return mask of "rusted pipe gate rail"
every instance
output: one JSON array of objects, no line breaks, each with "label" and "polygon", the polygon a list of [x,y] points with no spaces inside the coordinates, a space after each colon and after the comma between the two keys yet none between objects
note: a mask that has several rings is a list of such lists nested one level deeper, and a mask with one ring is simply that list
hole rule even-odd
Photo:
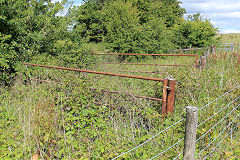
[{"label": "rusted pipe gate rail", "polygon": [[[195,57],[195,67],[197,68],[198,55],[192,54],[144,54],[128,53],[94,53],[92,54],[99,55],[122,55],[137,56],[182,56]],[[136,64],[128,63],[123,63],[122,64],[137,65],[152,65],[167,66],[186,66],[186,67],[189,65],[178,65],[162,64],[138,64],[134,63]],[[120,64],[122,63],[120,63],[118,63]]]},{"label": "rusted pipe gate rail", "polygon": [[169,50],[167,51],[177,52],[190,51],[200,50],[204,49],[208,49],[209,47],[193,48],[189,47],[191,48],[181,49],[182,48],[178,49]]},{"label": "rusted pipe gate rail", "polygon": [[154,81],[162,82],[163,84],[163,88],[162,99],[156,98],[147,97],[143,96],[138,96],[139,98],[143,98],[153,100],[161,100],[162,102],[162,114],[164,115],[168,113],[172,113],[173,111],[174,104],[175,90],[175,84],[176,80],[172,79],[162,79],[156,78],[144,77],[128,75],[112,73],[105,72],[101,72],[88,70],[76,69],[72,68],[60,67],[44,65],[35,64],[25,63],[21,63],[24,65],[30,66],[34,66],[46,68],[50,68],[57,69],[74,71],[81,72],[96,74],[102,75],[106,75],[120,77],[131,78],[136,79],[140,79]]}]

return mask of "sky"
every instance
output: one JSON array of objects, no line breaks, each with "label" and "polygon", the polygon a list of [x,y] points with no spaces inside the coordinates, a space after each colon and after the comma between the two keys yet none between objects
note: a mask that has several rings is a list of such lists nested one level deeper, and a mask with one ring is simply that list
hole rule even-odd
[{"label": "sky", "polygon": [[[220,33],[240,33],[240,0],[178,0],[182,2],[181,7],[185,8],[187,13],[186,13],[185,17],[189,14],[200,13],[205,18],[209,19],[212,23],[216,27],[219,29]],[[82,0],[71,0],[75,3],[73,4],[78,6],[82,4]],[[58,0],[51,0],[54,1],[60,1]]]},{"label": "sky", "polygon": [[240,33],[240,0],[179,0],[182,2],[181,6],[186,9],[187,13],[188,14],[201,13],[201,15],[210,20],[214,25],[216,27],[219,29],[220,33]]}]

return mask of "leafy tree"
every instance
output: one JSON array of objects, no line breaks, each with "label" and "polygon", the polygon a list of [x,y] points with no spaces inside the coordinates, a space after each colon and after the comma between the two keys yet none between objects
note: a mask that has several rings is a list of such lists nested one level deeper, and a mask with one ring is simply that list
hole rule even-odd
[{"label": "leafy tree", "polygon": [[174,48],[173,41],[173,31],[169,30],[175,25],[178,24],[182,21],[182,17],[185,10],[179,6],[179,2],[175,0],[130,0],[126,1],[120,0],[116,0],[112,1],[108,0],[86,0],[83,5],[72,10],[70,15],[74,20],[73,35],[74,38],[79,37],[84,38],[88,42],[107,42],[109,50],[120,52],[153,53],[153,52],[158,53],[163,52],[167,47]]},{"label": "leafy tree", "polygon": [[113,51],[124,52],[147,53],[160,53],[169,48],[173,48],[172,40],[173,36],[172,32],[167,27],[165,19],[157,16],[148,17],[148,19],[145,23],[141,24],[141,16],[138,7],[134,6],[132,2],[126,2],[120,0],[112,2],[108,2],[103,9],[105,16],[105,25],[107,34],[106,35],[106,39],[110,44]]},{"label": "leafy tree", "polygon": [[136,7],[133,7],[131,2],[126,2],[119,0],[120,1],[115,1],[107,3],[104,7],[103,10],[105,18],[104,26],[105,26],[107,32],[106,37],[106,41],[110,43],[111,48],[115,51],[124,52],[134,52],[136,49],[136,43],[138,43],[140,36],[141,32],[139,26],[138,11]]},{"label": "leafy tree", "polygon": [[174,28],[176,36],[176,40],[175,43],[184,48],[189,47],[202,47],[213,44],[216,40],[215,41],[214,37],[217,33],[217,29],[212,25],[210,21],[201,17],[200,14],[194,14],[196,15],[192,15],[188,16],[188,19],[184,21],[179,25],[178,25]]},{"label": "leafy tree", "polygon": [[140,22],[141,24],[145,23],[150,20],[155,18],[160,18],[166,21],[164,22],[166,26],[166,27],[170,28],[173,27],[174,24],[178,24],[181,20],[182,17],[185,12],[185,9],[180,7],[180,2],[176,0],[136,0],[134,3],[135,7],[136,5],[139,10],[140,14]]},{"label": "leafy tree", "polygon": [[141,50],[145,52],[146,53],[160,53],[167,52],[170,48],[174,48],[176,47],[172,42],[173,36],[173,32],[166,27],[164,19],[158,18],[157,18],[149,21],[143,25],[143,28],[141,40],[140,44],[143,46],[139,46]]},{"label": "leafy tree", "polygon": [[105,30],[103,26],[104,19],[103,18],[103,14],[101,10],[103,5],[104,4],[98,1],[90,0],[88,1],[84,1],[84,4],[80,6],[73,8],[69,14],[71,18],[72,17],[73,17],[74,23],[73,34],[76,36],[82,37],[87,42],[99,42],[103,41],[104,37]]},{"label": "leafy tree", "polygon": [[65,1],[61,3],[58,2],[53,4],[50,0],[0,0],[0,40],[1,38],[0,46],[1,50],[0,61],[1,59],[0,66],[1,80],[5,82],[5,83],[9,83],[8,79],[16,73],[19,69],[17,66],[17,62],[22,61],[27,61],[31,59],[31,57],[37,54],[45,52],[50,53],[52,47],[57,39],[59,39],[64,36],[64,31],[66,31],[67,25],[64,17],[57,17],[56,14],[64,8],[63,5]]}]

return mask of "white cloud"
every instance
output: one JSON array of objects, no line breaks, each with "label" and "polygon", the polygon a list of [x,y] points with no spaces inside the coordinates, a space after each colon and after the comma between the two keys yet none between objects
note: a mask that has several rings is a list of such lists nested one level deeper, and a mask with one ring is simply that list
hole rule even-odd
[{"label": "white cloud", "polygon": [[240,33],[240,29],[238,30],[231,29],[227,29],[222,32],[224,33]]},{"label": "white cloud", "polygon": [[183,3],[180,5],[184,8],[185,8],[188,14],[192,14],[200,12],[201,14],[202,15],[208,19],[210,19],[213,24],[220,29],[221,32],[226,33],[231,33],[235,31],[235,32],[239,33],[240,27],[240,0],[190,0],[182,0]]},{"label": "white cloud", "polygon": [[204,13],[207,14],[211,17],[218,18],[235,18],[240,19],[240,11],[236,12],[238,11],[234,12],[230,12],[224,13]]},{"label": "white cloud", "polygon": [[191,10],[191,9],[196,10],[203,12],[203,11],[212,12],[221,12],[236,11],[240,11],[240,1],[238,0],[212,0],[204,1],[186,0],[182,0],[183,4],[184,7]]}]

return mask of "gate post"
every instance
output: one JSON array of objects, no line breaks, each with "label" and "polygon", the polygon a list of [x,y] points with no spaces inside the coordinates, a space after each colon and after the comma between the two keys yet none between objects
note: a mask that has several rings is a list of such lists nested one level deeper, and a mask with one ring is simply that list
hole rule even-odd
[{"label": "gate post", "polygon": [[174,106],[175,90],[175,86],[176,80],[174,79],[170,79],[172,78],[168,79],[168,84],[169,82],[168,86],[167,99],[167,113],[173,113]]},{"label": "gate post", "polygon": [[162,115],[164,115],[163,118],[165,116],[167,109],[167,92],[168,84],[168,80],[166,77],[163,81],[163,85],[162,100]]}]

